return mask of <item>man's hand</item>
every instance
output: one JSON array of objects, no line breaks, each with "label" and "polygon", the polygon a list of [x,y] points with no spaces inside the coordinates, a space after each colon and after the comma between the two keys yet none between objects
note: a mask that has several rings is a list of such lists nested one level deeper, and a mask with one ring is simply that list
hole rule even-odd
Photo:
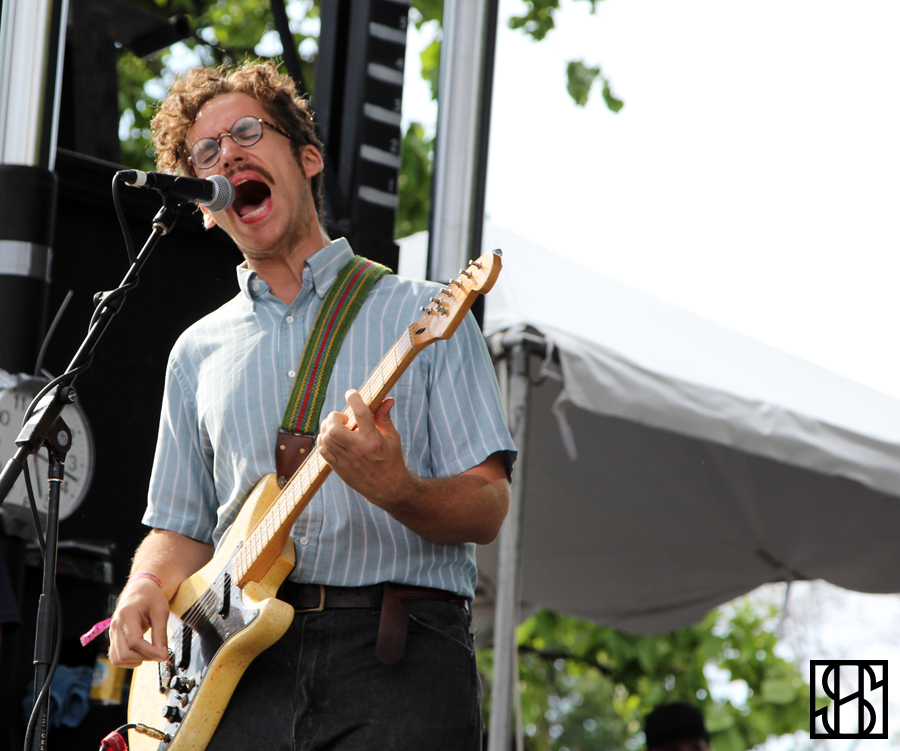
[{"label": "man's hand", "polygon": [[[182,582],[212,559],[213,546],[170,531],[155,529],[148,534],[135,553],[131,573],[150,572],[163,583],[161,588],[152,577],[131,578],[123,589],[111,621],[109,632],[110,645],[109,656],[112,663],[120,667],[136,667],[146,660],[163,661],[168,659],[166,627],[169,613],[169,602]],[[149,628],[151,632],[151,642],[143,636]]]},{"label": "man's hand", "polygon": [[[160,587],[151,579],[145,578],[130,581],[122,592],[109,628],[109,638],[110,642],[109,657],[114,666],[129,668],[136,667],[146,660],[163,661],[168,659],[166,628],[169,612],[168,602]],[[152,643],[142,638],[147,628],[151,629]]]},{"label": "man's hand", "polygon": [[347,400],[357,421],[357,430],[348,429],[348,417],[340,412],[331,412],[322,423],[317,443],[321,456],[346,484],[423,538],[439,544],[488,543],[496,538],[509,506],[509,489],[503,452],[492,454],[480,464],[454,477],[424,478],[412,474],[406,465],[400,437],[389,415],[395,399],[387,397],[373,415],[357,391],[347,391]]},{"label": "man's hand", "polygon": [[393,424],[390,413],[395,401],[392,397],[386,398],[373,415],[357,390],[349,390],[346,395],[347,403],[351,407],[357,423],[355,431],[347,427],[348,417],[341,412],[331,412],[322,423],[317,441],[321,456],[343,481],[371,502],[385,509],[391,498],[414,492],[414,478],[406,466],[400,436]]}]

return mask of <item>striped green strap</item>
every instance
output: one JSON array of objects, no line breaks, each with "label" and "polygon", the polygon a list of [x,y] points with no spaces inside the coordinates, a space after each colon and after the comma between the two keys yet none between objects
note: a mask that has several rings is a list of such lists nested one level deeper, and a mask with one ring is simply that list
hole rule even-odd
[{"label": "striped green strap", "polygon": [[312,331],[307,341],[294,381],[290,397],[281,425],[283,431],[299,434],[314,435],[318,429],[319,419],[329,378],[342,343],[354,319],[373,284],[384,275],[391,273],[389,268],[359,256],[355,256],[342,269],[326,295]]}]

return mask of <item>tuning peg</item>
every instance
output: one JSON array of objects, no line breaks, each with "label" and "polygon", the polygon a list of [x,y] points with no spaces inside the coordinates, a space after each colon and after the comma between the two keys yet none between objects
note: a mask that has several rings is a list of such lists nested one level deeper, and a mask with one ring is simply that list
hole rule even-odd
[{"label": "tuning peg", "polygon": [[479,269],[483,269],[483,265],[477,260],[473,261],[474,260],[469,260],[468,263],[469,266],[473,266]]},{"label": "tuning peg", "polygon": [[460,274],[466,276],[466,277],[471,279],[474,275],[472,273],[464,269],[460,269]]}]

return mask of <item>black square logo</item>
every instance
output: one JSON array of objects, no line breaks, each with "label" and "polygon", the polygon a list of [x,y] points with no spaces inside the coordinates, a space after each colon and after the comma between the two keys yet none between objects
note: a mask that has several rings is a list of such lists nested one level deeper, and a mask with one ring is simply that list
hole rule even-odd
[{"label": "black square logo", "polygon": [[[811,660],[810,665],[810,683],[812,688],[810,712],[810,738],[815,739],[887,739],[888,675],[888,660]],[[815,705],[816,694],[823,694],[831,699],[831,706],[816,710]]]}]

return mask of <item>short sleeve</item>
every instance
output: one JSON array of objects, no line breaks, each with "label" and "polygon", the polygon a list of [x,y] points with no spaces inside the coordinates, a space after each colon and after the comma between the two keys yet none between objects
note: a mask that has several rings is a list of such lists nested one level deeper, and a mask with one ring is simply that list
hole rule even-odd
[{"label": "short sleeve", "polygon": [[472,314],[468,313],[452,339],[435,343],[429,387],[429,437],[435,476],[453,476],[479,465],[492,454],[501,451],[507,452],[507,468],[511,467],[516,455],[516,449],[508,430],[493,365],[482,334]]},{"label": "short sleeve", "polygon": [[156,450],[151,476],[147,509],[142,520],[145,525],[178,533],[204,543],[212,543],[218,507],[213,476],[212,451],[202,448],[196,399],[174,359],[170,359],[167,371]]}]

